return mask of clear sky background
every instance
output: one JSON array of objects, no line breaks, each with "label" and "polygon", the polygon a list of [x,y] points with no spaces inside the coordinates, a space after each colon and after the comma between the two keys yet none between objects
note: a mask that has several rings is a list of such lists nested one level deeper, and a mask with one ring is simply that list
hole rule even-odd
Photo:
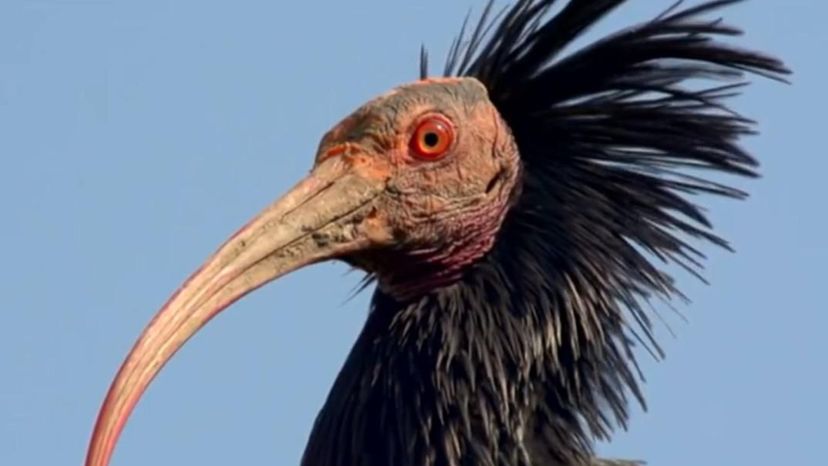
[{"label": "clear sky background", "polygon": [[[474,0],[251,2],[209,1],[1,0],[0,5],[0,365],[0,465],[81,464],[96,412],[113,374],[144,325],[180,282],[244,221],[306,174],[321,134],[367,98],[416,77],[418,48],[423,41],[440,60],[468,8],[483,4]],[[726,18],[749,31],[742,43],[782,56],[796,72],[793,87],[759,81],[736,104],[739,110],[761,121],[762,134],[746,143],[763,160],[763,180],[738,183],[754,194],[748,202],[709,202],[717,229],[735,242],[737,255],[709,249],[708,287],[682,276],[682,284],[694,303],[678,307],[690,320],[686,324],[662,307],[678,337],[662,332],[669,358],[658,365],[643,354],[650,411],[636,413],[629,432],[600,447],[604,454],[647,459],[654,466],[813,466],[826,464],[826,307],[828,208],[826,133],[828,34],[824,28],[828,6],[816,0],[753,0],[729,10]],[[168,365],[137,408],[116,451],[114,465],[297,465],[315,415],[363,322],[370,292],[347,301],[360,276],[340,264],[326,264],[300,271],[248,297],[208,326]],[[673,0],[632,0],[592,33],[603,33],[656,14]]]}]

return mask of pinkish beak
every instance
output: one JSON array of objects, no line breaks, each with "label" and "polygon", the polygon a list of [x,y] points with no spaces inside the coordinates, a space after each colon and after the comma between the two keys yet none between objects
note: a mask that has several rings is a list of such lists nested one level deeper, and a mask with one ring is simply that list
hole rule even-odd
[{"label": "pinkish beak", "polygon": [[272,280],[306,265],[342,256],[371,247],[374,242],[364,229],[371,224],[372,201],[384,189],[384,180],[374,172],[362,173],[342,158],[333,158],[321,163],[302,181],[280,199],[269,206],[233,236],[196,272],[173,295],[147,326],[124,361],[109,389],[98,416],[87,453],[86,466],[108,466],[119,436],[129,416],[145,390],[166,363],[196,332],[218,313],[243,296]]}]

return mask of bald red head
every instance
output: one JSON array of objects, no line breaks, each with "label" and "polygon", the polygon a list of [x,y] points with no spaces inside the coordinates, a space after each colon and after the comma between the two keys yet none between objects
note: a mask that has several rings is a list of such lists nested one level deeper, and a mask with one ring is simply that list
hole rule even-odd
[{"label": "bald red head", "polygon": [[252,290],[299,267],[329,259],[343,259],[376,274],[383,288],[403,299],[458,278],[464,267],[489,251],[504,215],[520,169],[516,147],[508,129],[490,101],[483,85],[471,77],[427,80],[402,86],[365,104],[327,133],[320,144],[313,172],[234,235],[173,295],[146,328],[125,361],[110,388],[98,418],[85,465],[107,466],[124,423],[147,386],[176,351],[215,315]]}]

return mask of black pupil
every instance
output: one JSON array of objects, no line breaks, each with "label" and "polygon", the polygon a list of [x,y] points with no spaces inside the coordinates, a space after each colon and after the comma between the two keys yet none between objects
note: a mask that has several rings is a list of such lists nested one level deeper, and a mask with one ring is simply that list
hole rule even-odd
[{"label": "black pupil", "polygon": [[424,135],[424,141],[425,145],[431,148],[435,147],[439,142],[439,135],[434,132],[429,132]]}]

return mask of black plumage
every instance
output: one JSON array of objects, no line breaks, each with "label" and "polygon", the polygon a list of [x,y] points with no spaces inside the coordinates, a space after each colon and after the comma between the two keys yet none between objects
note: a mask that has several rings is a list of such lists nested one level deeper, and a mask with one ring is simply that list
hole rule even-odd
[{"label": "black plumage", "polygon": [[[450,51],[444,74],[479,78],[515,136],[523,168],[519,187],[492,251],[464,272],[461,281],[409,300],[398,300],[378,290],[365,326],[317,420],[303,460],[303,465],[491,466],[599,464],[593,453],[594,439],[608,439],[614,428],[627,424],[630,395],[643,404],[634,352],[637,342],[660,354],[647,308],[651,299],[681,296],[676,284],[658,261],[677,264],[701,277],[703,255],[697,247],[705,242],[728,248],[727,242],[715,234],[702,209],[692,200],[698,193],[740,198],[746,194],[711,179],[715,173],[756,176],[757,163],[737,142],[752,131],[752,122],[727,108],[724,101],[738,92],[747,73],[779,79],[788,72],[781,62],[766,55],[725,45],[717,39],[740,33],[709,14],[738,0],[713,1],[680,10],[678,5],[658,17],[563,56],[565,47],[624,0],[571,0],[551,15],[555,0],[524,0],[496,15],[491,1],[469,37],[462,33]],[[424,52],[420,66],[423,79],[429,74]]]}]

